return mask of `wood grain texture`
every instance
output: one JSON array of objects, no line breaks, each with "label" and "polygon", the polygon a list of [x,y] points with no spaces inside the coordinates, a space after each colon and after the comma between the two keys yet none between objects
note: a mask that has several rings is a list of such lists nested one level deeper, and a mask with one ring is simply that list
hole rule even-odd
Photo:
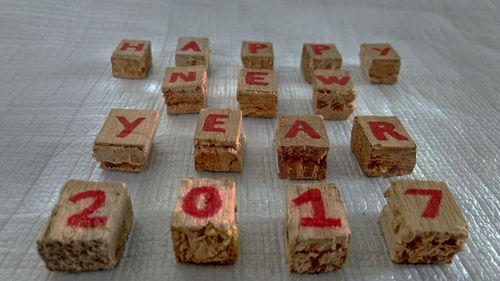
[{"label": "wood grain texture", "polygon": [[[274,56],[273,45],[271,42],[249,41],[242,41],[241,48],[241,59],[244,67],[252,69],[273,69],[274,63]],[[249,48],[252,44],[256,47],[253,50],[253,52],[251,47]]]},{"label": "wood grain texture", "polygon": [[[285,233],[285,250],[286,260],[289,266],[290,271],[305,273],[326,272],[341,268],[347,260],[350,245],[351,233],[340,193],[336,184],[328,183],[322,183],[318,184],[290,184],[286,185],[286,206]],[[313,202],[309,203],[297,205],[294,201],[307,192],[313,190],[319,190],[323,202],[325,218],[339,220],[340,225],[319,227],[317,226],[306,226],[301,223],[302,218],[311,218],[317,216],[313,209]]]},{"label": "wood grain texture", "polygon": [[[455,254],[462,250],[465,244],[465,240],[468,236],[468,225],[462,213],[447,186],[444,182],[408,180],[393,181],[384,194],[387,200],[387,205],[383,208],[380,219],[381,224],[389,253],[392,260],[397,263],[428,263],[451,262]],[[435,214],[425,211],[430,208]]]},{"label": "wood grain texture", "polygon": [[167,114],[174,114],[197,113],[206,106],[206,87],[207,75],[205,67],[201,65],[194,66],[167,67],[165,73],[162,84],[162,90],[167,108]]},{"label": "wood grain texture", "polygon": [[[132,205],[125,184],[120,182],[95,182],[76,180],[69,180],[60,190],[59,198],[46,224],[41,231],[37,240],[38,251],[48,269],[54,271],[77,272],[113,268],[119,260],[126,241],[133,217]],[[97,190],[104,192],[105,196],[101,206],[88,217],[103,217],[107,220],[104,224],[96,226],[80,226],[70,225],[69,218],[74,215],[81,213],[95,203],[96,198],[83,198],[74,202],[69,199],[80,193]]]},{"label": "wood grain texture", "polygon": [[278,108],[278,79],[277,74],[274,70],[258,69],[248,69],[244,68],[240,70],[238,79],[237,94],[237,99],[239,103],[243,116],[262,117],[271,118],[276,116]]},{"label": "wood grain texture", "polygon": [[[123,39],[118,45],[111,56],[112,70],[113,77],[122,78],[145,79],[152,65],[151,45],[151,41],[147,40],[141,40]],[[142,48],[138,46],[142,44]]]},{"label": "wood grain texture", "polygon": [[390,44],[386,43],[377,44],[373,43],[365,43],[360,45],[360,51],[359,55],[361,68],[371,83],[393,84],[397,82],[401,64],[401,59],[399,55]]},{"label": "wood grain texture", "polygon": [[[184,178],[181,183],[178,199],[171,217],[171,229],[174,252],[178,262],[209,263],[216,263],[225,264],[234,263],[238,257],[239,241],[239,234],[236,219],[235,183],[232,179],[226,178],[213,179],[207,178]],[[194,200],[196,210],[204,210],[213,206],[215,199],[221,200],[219,207],[208,214],[203,216],[190,214],[190,210],[187,206],[186,200]],[[216,191],[213,194],[201,193],[197,196],[191,198],[190,194],[198,189],[207,187]]]},{"label": "wood grain texture", "polygon": [[301,69],[305,79],[309,83],[313,83],[313,74],[315,70],[322,69],[340,69],[342,66],[342,57],[335,44],[319,43],[304,43],[302,50],[301,65]]},{"label": "wood grain texture", "polygon": [[175,66],[187,66],[200,65],[204,66],[208,73],[209,68],[210,48],[210,43],[209,38],[201,37],[179,37],[177,46],[175,54]]},{"label": "wood grain texture", "polygon": [[[354,112],[354,101],[356,97],[356,93],[349,71],[341,69],[337,70],[330,70],[320,69],[314,71],[313,80],[313,106],[316,114],[321,115],[328,120],[345,120]],[[334,78],[336,82],[332,82]]]}]

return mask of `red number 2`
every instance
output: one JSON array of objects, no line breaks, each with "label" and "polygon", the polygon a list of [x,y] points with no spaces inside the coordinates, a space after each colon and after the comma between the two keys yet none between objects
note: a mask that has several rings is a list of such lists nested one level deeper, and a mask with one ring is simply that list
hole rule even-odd
[{"label": "red number 2", "polygon": [[421,216],[425,218],[430,218],[434,219],[438,214],[440,205],[442,198],[442,192],[441,190],[431,189],[407,189],[404,194],[407,195],[424,195],[431,196],[424,211]]},{"label": "red number 2", "polygon": [[72,196],[68,199],[74,203],[82,199],[89,198],[94,198],[94,201],[91,205],[84,209],[80,213],[70,216],[67,221],[68,225],[72,226],[81,227],[91,227],[102,226],[106,225],[108,218],[103,216],[101,217],[88,217],[100,208],[105,202],[106,195],[104,191],[100,190],[89,190],[76,194]]},{"label": "red number 2", "polygon": [[305,192],[298,197],[292,200],[297,206],[299,206],[308,202],[312,202],[313,214],[313,218],[309,217],[301,218],[301,225],[308,227],[341,227],[341,220],[337,218],[325,218],[325,210],[324,203],[322,197],[321,191],[318,189],[312,189]]}]

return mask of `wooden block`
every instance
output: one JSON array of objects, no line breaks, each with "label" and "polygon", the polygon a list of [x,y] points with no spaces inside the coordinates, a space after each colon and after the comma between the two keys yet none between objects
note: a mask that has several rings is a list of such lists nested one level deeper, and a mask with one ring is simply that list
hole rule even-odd
[{"label": "wooden block", "polygon": [[125,78],[142,79],[146,78],[148,72],[152,65],[151,45],[151,41],[143,40],[139,40],[123,39],[118,45],[114,51],[111,58],[113,76],[119,78]]},{"label": "wooden block", "polygon": [[286,200],[285,241],[285,254],[290,271],[305,273],[327,272],[340,268],[346,263],[351,239],[351,234],[341,196],[338,187],[334,184],[321,183],[323,184],[286,184]]},{"label": "wooden block", "polygon": [[165,74],[162,85],[162,91],[164,96],[167,109],[167,114],[199,113],[200,109],[205,107],[206,101],[206,86],[207,74],[204,66],[198,65],[199,66],[175,67],[170,67],[166,68]]},{"label": "wooden block", "polygon": [[125,183],[117,182],[96,182],[76,180],[69,180],[62,188],[57,202],[46,224],[39,234],[37,241],[38,252],[50,271],[77,272],[112,268],[117,264],[123,251],[133,218],[132,206]]},{"label": "wooden block", "polygon": [[396,263],[437,263],[442,262],[451,263],[454,255],[463,249],[468,233],[467,223],[461,211],[457,205],[445,182],[408,180],[397,180],[384,192],[387,202],[382,211],[380,220],[387,247],[392,261]]},{"label": "wooden block", "polygon": [[171,229],[174,252],[178,262],[208,263],[231,264],[235,262],[238,256],[239,242],[239,234],[236,222],[235,182],[228,178],[211,179],[207,178],[184,178],[181,183],[179,196],[171,218]]},{"label": "wooden block", "polygon": [[145,162],[149,154],[158,119],[158,113],[154,110],[130,109],[111,109],[101,129],[94,142],[93,151],[93,155],[99,163],[101,161],[101,168],[105,169],[126,171],[133,172],[140,172],[143,168]]},{"label": "wooden block", "polygon": [[301,68],[304,75],[305,79],[308,83],[313,83],[313,74],[315,70],[322,69],[340,69],[342,65],[342,57],[337,49],[335,44],[307,43],[303,45],[301,64]]},{"label": "wooden block", "polygon": [[351,148],[363,172],[367,176],[381,176],[388,177],[406,175],[411,173],[416,163],[416,145],[397,117],[391,116],[355,116],[351,136]]},{"label": "wooden block", "polygon": [[242,41],[241,56],[242,62],[245,68],[256,69],[273,69],[274,61],[274,57],[273,46],[271,42],[246,41]]},{"label": "wooden block", "polygon": [[206,108],[200,110],[197,127],[194,136],[195,158],[195,169],[200,170],[226,172],[242,172],[246,142],[246,135],[241,132],[241,126],[242,114],[240,110]]},{"label": "wooden block", "polygon": [[322,115],[325,119],[332,120],[345,120],[351,115],[354,109],[354,102],[356,95],[350,75],[348,70],[314,70],[313,87],[313,106],[315,110],[315,114]]},{"label": "wooden block", "polygon": [[175,58],[175,66],[189,66],[200,65],[204,66],[208,73],[209,65],[210,43],[209,38],[185,37],[179,37],[178,42]]},{"label": "wooden block", "polygon": [[278,105],[278,81],[276,72],[274,70],[256,69],[241,69],[239,75],[237,93],[237,99],[240,105],[243,115],[257,117],[262,117],[271,118],[276,116]]},{"label": "wooden block", "polygon": [[359,57],[361,66],[364,72],[372,84],[373,83],[393,84],[397,82],[399,72],[401,63],[401,59],[397,52],[392,47],[390,44],[384,43],[386,44],[361,44]]},{"label": "wooden block", "polygon": [[330,145],[323,117],[319,115],[279,115],[276,127],[276,146],[278,157],[279,175],[279,179],[326,179],[327,157]]}]

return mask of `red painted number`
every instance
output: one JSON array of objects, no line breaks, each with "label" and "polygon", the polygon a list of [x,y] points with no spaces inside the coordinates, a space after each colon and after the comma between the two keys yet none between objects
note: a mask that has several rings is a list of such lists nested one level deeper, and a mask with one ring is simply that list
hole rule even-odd
[{"label": "red painted number", "polygon": [[381,49],[373,47],[372,49],[377,50],[375,51],[379,51],[381,56],[386,56],[390,50],[390,48],[387,48]]},{"label": "red painted number", "polygon": [[407,189],[404,194],[407,195],[417,195],[430,196],[430,198],[424,211],[421,216],[425,218],[430,218],[434,219],[438,214],[442,198],[442,192],[441,190],[429,189]]},{"label": "red painted number", "polygon": [[96,211],[103,205],[104,205],[106,196],[104,191],[100,190],[90,190],[83,192],[71,196],[68,200],[74,203],[80,200],[87,198],[94,198],[94,202],[89,206],[81,211],[80,213],[70,216],[67,221],[68,225],[72,226],[81,227],[92,227],[103,226],[107,224],[108,218],[103,216],[101,217],[88,217]]},{"label": "red painted number", "polygon": [[126,117],[122,116],[115,116],[124,127],[124,128],[119,134],[115,135],[120,138],[123,138],[129,135],[139,124],[143,122],[146,118],[142,117],[138,118],[134,121],[131,124]]},{"label": "red painted number", "polygon": [[301,225],[308,227],[341,227],[341,220],[337,218],[325,218],[325,210],[324,203],[322,197],[321,191],[318,189],[312,189],[305,192],[298,197],[292,200],[297,206],[299,206],[308,202],[311,202],[313,210],[313,217],[301,218]]},{"label": "red painted number", "polygon": [[[221,209],[222,205],[222,200],[219,192],[215,187],[207,186],[202,186],[191,189],[183,199],[182,208],[184,212],[194,217],[201,218],[208,218],[214,215]],[[202,193],[205,197],[204,204],[204,208],[199,208],[197,204],[198,198]]]}]

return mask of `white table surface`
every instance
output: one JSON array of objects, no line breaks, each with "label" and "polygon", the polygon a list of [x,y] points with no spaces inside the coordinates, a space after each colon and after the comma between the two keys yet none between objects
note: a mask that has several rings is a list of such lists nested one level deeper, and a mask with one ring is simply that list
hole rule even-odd
[{"label": "white table surface", "polygon": [[[328,1],[216,1],[210,4],[203,0],[167,1],[60,1],[0,0],[0,280],[374,280],[458,280],[463,279],[492,280],[500,277],[499,144],[500,82],[500,2],[495,0],[379,1],[346,0],[335,4]],[[210,72],[208,82],[208,107],[237,108],[236,94],[241,40],[264,40],[274,42],[275,65],[279,78],[279,114],[313,114],[311,85],[305,82],[299,68],[302,44],[306,42],[336,42],[344,60],[343,67],[351,72],[357,94],[355,115],[397,115],[418,145],[417,164],[412,174],[401,178],[442,180],[447,183],[469,224],[469,237],[464,250],[449,264],[427,265],[398,265],[390,262],[379,222],[379,214],[385,202],[383,192],[394,178],[368,178],[363,175],[349,147],[353,116],[345,121],[326,121],[331,144],[328,160],[328,182],[336,182],[340,187],[353,236],[347,264],[337,272],[315,275],[289,274],[284,257],[282,223],[284,219],[284,185],[290,181],[278,180],[274,136],[275,119],[243,118],[243,128],[248,140],[244,170],[241,174],[225,174],[195,171],[193,157],[193,136],[198,115],[167,116],[160,87],[165,67],[174,65],[174,53],[178,36],[203,36],[211,39]],[[127,182],[135,213],[134,222],[120,263],[110,270],[76,274],[52,273],[46,269],[36,250],[35,240],[57,199],[59,189],[70,178],[89,180],[114,180]],[[232,176],[237,184],[238,222],[240,230],[240,255],[235,265],[226,266],[179,264],[174,259],[169,223],[181,178]],[[91,155],[92,144],[110,108],[145,108],[158,110],[160,118],[151,155],[143,172],[139,174],[101,170]],[[400,80],[396,85],[371,85],[359,68],[359,44],[365,42],[390,42],[403,58]],[[146,80],[117,79],[111,76],[111,52],[122,38],[151,39],[154,65]]]}]

